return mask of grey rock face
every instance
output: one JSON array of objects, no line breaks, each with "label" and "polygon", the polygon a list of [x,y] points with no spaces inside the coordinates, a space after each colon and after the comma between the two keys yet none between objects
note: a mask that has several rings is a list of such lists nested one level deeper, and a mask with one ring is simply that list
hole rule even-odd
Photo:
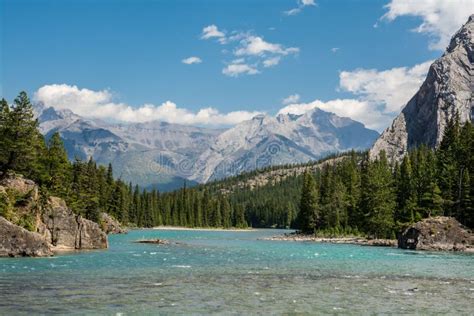
[{"label": "grey rock face", "polygon": [[456,219],[449,217],[443,217],[439,217],[427,218],[413,225],[405,230],[400,236],[398,242],[398,247],[404,249],[452,251],[474,251],[474,236],[471,231],[461,225]]},{"label": "grey rock face", "polygon": [[103,212],[100,216],[101,218],[101,227],[103,231],[107,234],[122,234],[127,233],[127,230],[123,228],[119,222],[109,214]]},{"label": "grey rock face", "polygon": [[107,238],[106,234],[100,228],[98,224],[83,218],[79,215],[74,214],[67,206],[64,200],[55,197],[51,197],[48,202],[48,205],[44,211],[42,218],[46,228],[43,232],[45,238],[51,238],[47,241],[59,249],[104,249],[108,247]]},{"label": "grey rock face", "polygon": [[0,257],[7,257],[30,256],[35,257],[52,256],[53,254],[50,244],[38,233],[32,232],[11,223],[4,218],[0,216]]},{"label": "grey rock face", "polygon": [[453,37],[445,53],[431,65],[426,79],[419,90],[407,104],[400,115],[395,119],[390,127],[386,129],[375,143],[370,152],[371,157],[376,157],[383,149],[391,160],[400,160],[408,150],[422,144],[433,148],[440,145],[447,122],[458,112],[461,122],[472,121],[474,110],[473,92],[474,88],[474,15],[471,15],[468,21]]}]

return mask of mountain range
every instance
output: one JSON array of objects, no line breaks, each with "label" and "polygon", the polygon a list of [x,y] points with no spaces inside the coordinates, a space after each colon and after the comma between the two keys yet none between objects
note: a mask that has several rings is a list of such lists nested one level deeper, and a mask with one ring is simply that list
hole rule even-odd
[{"label": "mountain range", "polygon": [[260,115],[226,129],[217,129],[175,124],[157,121],[142,123],[122,124],[84,118],[68,110],[47,107],[42,104],[35,104],[35,110],[42,133],[48,138],[55,132],[59,132],[63,140],[70,159],[87,159],[91,157],[100,164],[112,164],[116,176],[146,188],[156,187],[161,190],[170,190],[182,185],[185,178],[190,184],[203,183],[248,171],[273,165],[290,164],[312,161],[329,154],[353,149],[362,150],[370,148],[379,135],[376,131],[365,128],[363,124],[316,108],[302,115],[281,114],[276,117],[268,115]]}]

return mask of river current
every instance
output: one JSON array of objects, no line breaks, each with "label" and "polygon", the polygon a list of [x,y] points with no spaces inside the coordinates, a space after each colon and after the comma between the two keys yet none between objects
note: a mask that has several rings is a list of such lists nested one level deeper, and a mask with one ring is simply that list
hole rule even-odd
[{"label": "river current", "polygon": [[[261,240],[285,232],[279,230],[219,231],[151,230],[134,230],[125,235],[113,235],[109,237],[110,249],[103,251],[93,251],[64,254],[49,258],[0,258],[0,315],[29,314],[100,314],[117,315],[172,314],[334,314],[445,314],[462,315],[474,314],[474,255],[437,252],[421,252],[379,247],[305,242]],[[153,238],[165,239],[173,242],[166,245],[138,244],[133,241]]]}]

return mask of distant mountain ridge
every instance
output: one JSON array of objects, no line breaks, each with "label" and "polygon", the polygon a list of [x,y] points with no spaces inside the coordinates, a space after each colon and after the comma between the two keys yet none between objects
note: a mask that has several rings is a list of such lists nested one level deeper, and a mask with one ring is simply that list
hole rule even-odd
[{"label": "distant mountain ridge", "polygon": [[70,159],[78,158],[85,159],[92,157],[100,164],[112,163],[115,175],[146,188],[157,187],[162,190],[173,189],[182,185],[184,181],[201,183],[277,164],[300,163],[316,160],[329,154],[353,149],[362,150],[369,148],[378,136],[377,132],[366,128],[360,123],[319,109],[315,109],[303,115],[282,114],[276,117],[265,115],[259,115],[250,120],[242,122],[228,129],[216,129],[174,124],[156,121],[141,123],[119,124],[84,118],[68,110],[60,110],[38,104],[35,109],[40,125],[40,129],[47,137],[58,131],[63,139]]},{"label": "distant mountain ridge", "polygon": [[442,139],[445,127],[450,119],[457,114],[461,122],[472,121],[474,116],[474,101],[473,97],[474,85],[474,13],[452,38],[450,43],[444,54],[431,65],[426,79],[419,90],[405,106],[400,115],[396,117],[391,126],[383,132],[370,151],[371,156],[375,158],[383,149],[391,160],[399,160],[411,149],[423,144],[433,148],[439,145]]}]

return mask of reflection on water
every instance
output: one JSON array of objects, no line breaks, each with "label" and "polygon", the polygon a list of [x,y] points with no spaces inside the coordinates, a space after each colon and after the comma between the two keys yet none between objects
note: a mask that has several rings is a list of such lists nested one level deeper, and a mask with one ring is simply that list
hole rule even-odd
[{"label": "reflection on water", "polygon": [[[29,314],[33,313],[140,314],[146,313],[183,314],[233,313],[238,314],[337,313],[365,314],[369,311],[377,313],[436,313],[469,314],[474,310],[474,256],[461,254],[417,252],[389,248],[258,240],[281,232],[273,230],[261,230],[245,232],[136,230],[126,235],[110,236],[110,250],[85,252],[49,258],[0,259],[0,314]],[[177,241],[169,245],[137,244],[131,241],[149,238],[160,238]]]}]

